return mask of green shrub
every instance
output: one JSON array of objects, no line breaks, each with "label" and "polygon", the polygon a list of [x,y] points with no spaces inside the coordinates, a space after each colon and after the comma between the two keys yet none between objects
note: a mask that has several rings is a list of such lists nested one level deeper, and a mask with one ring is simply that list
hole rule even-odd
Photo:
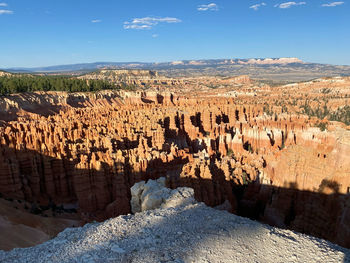
[{"label": "green shrub", "polygon": [[322,131],[323,131],[327,130],[328,124],[324,122],[317,122],[315,125],[315,127],[317,127]]},{"label": "green shrub", "polygon": [[232,149],[229,148],[227,151],[227,156],[232,157],[234,157],[234,153]]}]

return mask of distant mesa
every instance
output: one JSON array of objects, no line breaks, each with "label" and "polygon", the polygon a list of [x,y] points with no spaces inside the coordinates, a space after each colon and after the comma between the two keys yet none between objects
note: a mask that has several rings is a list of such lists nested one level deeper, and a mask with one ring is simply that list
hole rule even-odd
[{"label": "distant mesa", "polygon": [[173,65],[182,65],[185,63],[182,61],[174,61],[169,64]]},{"label": "distant mesa", "polygon": [[105,62],[85,63],[32,68],[16,68],[4,69],[5,71],[13,73],[36,73],[51,74],[82,75],[103,69],[126,70],[145,70],[156,71],[160,74],[172,78],[176,78],[206,76],[219,76],[226,77],[242,75],[249,75],[251,78],[264,80],[282,82],[280,81],[294,82],[305,81],[323,77],[350,76],[350,66],[344,65],[334,65],[306,62],[298,58],[292,57],[282,57],[280,58],[256,58],[240,59],[236,58],[224,59],[181,60],[166,62]]},{"label": "distant mesa", "polygon": [[202,61],[191,61],[187,64],[192,65],[206,65],[206,63]]},{"label": "distant mesa", "polygon": [[241,65],[259,64],[264,65],[270,65],[277,64],[275,65],[285,64],[300,63],[304,63],[303,61],[297,58],[252,58],[250,59],[215,59],[193,60],[183,60],[168,62],[162,62],[158,63],[152,62],[105,62],[85,63],[66,65],[61,65],[45,67],[29,68],[9,68],[4,70],[15,72],[21,72],[25,71],[38,72],[60,72],[79,71],[99,69],[109,68],[120,69],[151,69],[155,70],[162,69],[168,69],[174,66],[182,66],[186,67],[197,66],[207,66],[214,67],[220,65],[230,65],[234,64]]},{"label": "distant mesa", "polygon": [[[251,59],[235,59],[217,60],[216,64],[220,65],[238,64],[245,65],[284,65],[282,64],[304,63],[303,61],[298,58],[255,58]],[[212,60],[192,60],[190,61],[174,61],[169,64],[173,65],[211,65],[215,64]]]},{"label": "distant mesa", "polygon": [[256,64],[265,65],[278,64],[276,65],[285,64],[300,63],[304,63],[303,61],[297,58],[279,58],[275,59],[271,58],[268,58],[264,59],[250,59],[246,62],[239,60],[238,63],[241,64]]}]

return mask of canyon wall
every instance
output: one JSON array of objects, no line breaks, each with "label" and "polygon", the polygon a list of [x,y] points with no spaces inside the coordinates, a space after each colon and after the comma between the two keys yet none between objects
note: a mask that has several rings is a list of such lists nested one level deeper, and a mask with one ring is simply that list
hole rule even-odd
[{"label": "canyon wall", "polygon": [[3,197],[22,200],[41,205],[53,205],[74,206],[84,221],[101,220],[130,212],[130,187],[138,181],[166,177],[169,187],[188,186],[194,188],[196,199],[212,206],[217,206],[229,201],[232,212],[282,227],[289,228],[331,240],[350,248],[350,209],[349,193],[350,179],[350,136],[348,131],[336,123],[330,125],[328,131],[321,132],[307,116],[284,113],[273,116],[266,115],[261,104],[240,104],[232,97],[202,95],[198,96],[167,92],[147,92],[110,91],[91,94],[41,93],[14,95],[3,98],[0,107],[4,117],[7,112],[14,112],[13,118],[1,121],[0,134],[0,192]]}]

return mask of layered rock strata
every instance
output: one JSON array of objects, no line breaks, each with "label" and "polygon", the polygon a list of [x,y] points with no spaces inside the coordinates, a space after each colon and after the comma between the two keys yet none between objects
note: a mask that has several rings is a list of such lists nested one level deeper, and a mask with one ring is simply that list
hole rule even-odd
[{"label": "layered rock strata", "polygon": [[[4,197],[18,199],[41,205],[74,205],[84,221],[101,220],[130,212],[131,186],[142,180],[166,177],[169,187],[189,186],[194,189],[196,199],[212,206],[217,206],[229,201],[232,212],[249,216],[276,225],[329,239],[349,247],[350,234],[348,200],[350,164],[350,145],[349,132],[336,123],[327,131],[321,132],[307,116],[286,113],[270,116],[265,113],[262,103],[241,104],[235,97],[214,96],[206,94],[195,96],[166,92],[162,93],[143,91],[133,92],[109,91],[92,94],[36,93],[32,97],[41,105],[43,100],[47,101],[45,113],[33,103],[27,103],[26,95],[15,95],[4,98],[16,103],[3,102],[3,112],[16,109],[16,119],[2,122],[0,129],[0,192]],[[48,114],[56,105],[60,105],[59,109]]]}]

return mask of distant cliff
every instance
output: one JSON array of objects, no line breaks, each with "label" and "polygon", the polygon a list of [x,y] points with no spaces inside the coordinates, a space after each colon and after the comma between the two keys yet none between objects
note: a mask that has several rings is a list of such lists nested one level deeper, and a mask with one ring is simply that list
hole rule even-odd
[{"label": "distant cliff", "polygon": [[170,79],[159,75],[158,72],[149,70],[134,70],[112,69],[103,69],[97,71],[80,76],[78,79],[91,80],[101,80],[108,81],[112,83],[124,83],[130,85],[136,85],[157,84],[177,84],[180,80]]},{"label": "distant cliff", "polygon": [[254,78],[278,81],[300,81],[313,79],[328,76],[350,75],[350,66],[342,65],[334,65],[305,62],[297,58],[267,58],[233,59],[229,58],[227,59],[184,60],[156,63],[130,62],[105,62],[87,63],[68,65],[64,65],[36,68],[24,68],[10,69],[7,71],[16,72],[23,72],[23,70],[34,72],[53,72],[81,74],[83,72],[87,73],[96,70],[107,69],[133,69],[158,71],[160,74],[169,77],[217,76],[248,75]]}]

